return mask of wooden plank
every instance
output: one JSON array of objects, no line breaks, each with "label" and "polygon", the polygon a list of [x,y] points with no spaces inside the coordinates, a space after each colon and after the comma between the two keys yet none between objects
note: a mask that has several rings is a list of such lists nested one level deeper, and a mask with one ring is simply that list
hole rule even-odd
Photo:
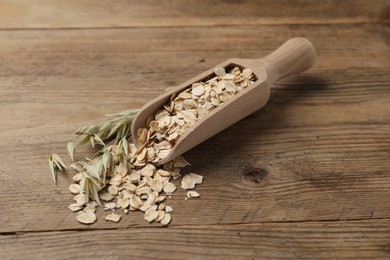
[{"label": "wooden plank", "polygon": [[[77,87],[82,86],[83,91],[94,88],[91,84],[109,84],[108,79],[123,91],[122,84],[151,84],[150,79],[164,76],[163,81],[167,86],[177,84],[230,57],[249,58],[262,57],[268,54],[286,40],[296,36],[304,36],[310,39],[316,47],[319,58],[311,72],[320,72],[325,79],[328,73],[337,73],[339,69],[361,69],[361,73],[373,73],[364,71],[368,68],[385,68],[389,66],[388,52],[389,46],[386,40],[388,29],[382,25],[342,26],[248,26],[202,28],[176,28],[96,30],[20,31],[2,31],[0,41],[0,75],[5,83],[15,82],[15,89],[24,83],[34,87],[44,84],[60,84],[71,85],[74,80],[78,80]],[[166,86],[162,86],[150,91],[161,92]],[[132,91],[138,90],[133,86]]]},{"label": "wooden plank", "polygon": [[[157,95],[167,86],[177,84],[230,57],[263,57],[288,38],[299,35],[308,37],[316,45],[319,56],[318,62],[310,72],[281,81],[274,89],[268,106],[201,145],[186,155],[193,164],[193,171],[205,176],[205,184],[199,187],[202,199],[184,201],[184,191],[179,190],[170,202],[175,210],[172,227],[181,225],[220,224],[328,220],[386,218],[390,216],[387,200],[390,194],[389,99],[389,47],[386,40],[387,29],[378,24],[357,26],[258,26],[173,28],[97,30],[46,30],[0,31],[0,54],[0,165],[1,232],[36,231],[123,227],[134,225],[140,227],[148,225],[140,213],[129,214],[117,225],[103,221],[104,212],[98,212],[100,220],[92,226],[82,226],[76,222],[75,215],[65,207],[72,201],[67,186],[71,183],[72,171],[60,176],[58,188],[53,185],[47,166],[47,158],[53,147],[61,154],[66,155],[61,145],[79,125],[103,120],[103,114],[139,106]],[[248,167],[262,169],[247,175],[243,174]],[[79,156],[88,155],[85,149]]]},{"label": "wooden plank", "polygon": [[7,29],[32,28],[102,28],[113,27],[192,26],[259,24],[288,24],[349,23],[358,23],[388,21],[389,17],[389,9],[387,0],[375,0],[371,1],[359,0],[349,0],[345,1],[329,0],[319,2],[302,0],[298,1],[275,0],[271,2],[266,0],[256,1],[241,1],[219,0],[200,2],[195,0],[183,1],[161,1],[157,3],[151,0],[143,1],[116,1],[114,2],[85,0],[59,1],[33,0],[29,1],[19,0],[0,0],[0,28]]},{"label": "wooden plank", "polygon": [[[260,116],[258,120],[244,120],[237,125],[191,151],[187,157],[194,166],[191,170],[205,176],[205,183],[197,189],[202,195],[202,199],[185,201],[185,191],[179,189],[167,203],[175,208],[172,226],[194,224],[223,224],[321,220],[365,219],[390,217],[390,209],[386,201],[390,194],[389,153],[389,127],[377,124],[361,125],[358,131],[355,125],[336,125],[332,127],[263,127],[258,125],[266,123]],[[75,219],[75,215],[66,208],[73,200],[67,189],[71,179],[71,172],[60,176],[59,186],[55,188],[47,170],[47,157],[53,140],[44,141],[48,126],[39,127],[41,134],[30,135],[31,131],[25,131],[27,138],[22,139],[19,146],[13,148],[9,145],[1,150],[3,175],[0,198],[3,202],[1,216],[1,232],[102,228],[112,227],[113,223],[107,223],[103,219],[107,212],[98,211],[99,221],[92,226],[81,226]],[[142,213],[129,213],[116,227],[125,227],[130,225],[143,226],[148,225],[143,219]],[[50,139],[59,138],[64,123],[53,128]],[[15,158],[24,158],[18,164],[6,162],[15,162]],[[22,187],[16,193],[14,187]],[[249,168],[257,168],[259,172],[253,171]],[[253,128],[255,122],[258,126]]]},{"label": "wooden plank", "polygon": [[13,259],[14,255],[20,258],[53,258],[57,259],[82,258],[107,259],[135,258],[150,259],[232,259],[284,258],[293,259],[314,258],[319,259],[328,258],[377,258],[384,259],[390,257],[390,220],[378,220],[374,221],[358,221],[334,222],[266,224],[206,226],[188,226],[165,228],[135,228],[81,232],[80,231],[28,233],[0,236],[0,259]]}]

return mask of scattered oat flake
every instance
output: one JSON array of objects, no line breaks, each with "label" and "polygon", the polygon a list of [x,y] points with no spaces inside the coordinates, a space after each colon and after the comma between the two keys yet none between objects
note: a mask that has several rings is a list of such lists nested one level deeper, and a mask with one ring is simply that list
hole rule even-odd
[{"label": "scattered oat flake", "polygon": [[188,191],[187,194],[187,198],[196,198],[200,197],[200,194],[198,192],[194,191]]},{"label": "scattered oat flake", "polygon": [[76,218],[77,220],[78,221],[83,224],[91,224],[95,222],[96,220],[96,215],[94,213],[90,212],[79,211],[77,214]]},{"label": "scattered oat flake", "polygon": [[171,206],[167,205],[166,204],[165,209],[166,213],[170,213],[173,212],[173,208]]},{"label": "scattered oat flake", "polygon": [[169,182],[165,184],[164,183],[163,190],[164,192],[168,194],[172,194],[176,189],[176,187],[173,183]]},{"label": "scattered oat flake", "polygon": [[157,219],[159,215],[158,211],[157,211],[153,209],[148,209],[145,213],[145,214],[144,218],[149,222],[151,222]]},{"label": "scattered oat flake", "polygon": [[108,215],[107,215],[105,219],[105,220],[113,222],[119,222],[121,218],[121,215],[113,213],[112,213]]},{"label": "scattered oat flake", "polygon": [[166,213],[162,210],[158,210],[158,219],[157,217],[156,221],[159,222],[164,218]]},{"label": "scattered oat flake", "polygon": [[81,188],[79,184],[71,184],[69,187],[70,192],[74,194],[79,194],[80,192],[80,188]]},{"label": "scattered oat flake", "polygon": [[137,195],[146,194],[150,193],[151,189],[149,186],[142,186],[144,187],[137,188],[136,193]]},{"label": "scattered oat flake", "polygon": [[136,191],[137,187],[133,184],[131,182],[127,182],[125,183],[120,187],[127,190],[133,193]]},{"label": "scattered oat flake", "polygon": [[109,184],[113,185],[118,186],[120,185],[122,181],[122,177],[118,174],[115,175],[110,179]]},{"label": "scattered oat flake", "polygon": [[87,203],[85,209],[84,207],[84,212],[89,213],[87,212],[94,213],[95,213],[96,209],[96,208],[98,204],[95,201],[91,202],[93,201]]},{"label": "scattered oat flake", "polygon": [[201,184],[203,181],[203,176],[193,173],[190,173],[187,175],[191,176],[192,181],[193,180],[195,184]]},{"label": "scattered oat flake", "polygon": [[82,179],[83,178],[83,174],[81,173],[79,173],[73,176],[73,181],[78,182],[80,182]]},{"label": "scattered oat flake", "polygon": [[140,173],[141,173],[142,176],[153,176],[154,173],[156,169],[155,166],[149,163],[150,164],[148,164],[142,169]]},{"label": "scattered oat flake", "polygon": [[172,174],[168,171],[164,170],[159,169],[161,170],[157,170],[157,172],[160,176],[164,177],[168,177]]},{"label": "scattered oat flake", "polygon": [[117,200],[116,207],[119,208],[123,209],[127,208],[130,204],[130,200],[126,198],[118,198]]},{"label": "scattered oat flake", "polygon": [[83,209],[83,206],[78,204],[70,204],[68,208],[73,212],[79,211],[79,210]]},{"label": "scattered oat flake", "polygon": [[185,175],[182,179],[181,184],[181,188],[186,189],[190,189],[195,188],[195,185],[192,180],[190,176],[189,175]]},{"label": "scattered oat flake", "polygon": [[115,185],[110,185],[108,188],[108,192],[113,195],[117,195],[118,193],[118,187]]},{"label": "scattered oat flake", "polygon": [[173,161],[174,167],[184,168],[186,166],[190,165],[189,162],[188,162],[183,158],[185,157],[180,156],[178,157]]},{"label": "scattered oat flake", "polygon": [[106,201],[110,201],[114,199],[114,197],[111,193],[105,192],[103,194],[102,192],[99,196],[101,200]]},{"label": "scattered oat flake", "polygon": [[139,198],[141,197],[135,196],[131,196],[129,202],[131,207],[136,208],[137,208],[141,207],[143,203],[141,199]]},{"label": "scattered oat flake", "polygon": [[88,198],[86,194],[79,193],[81,194],[76,194],[78,195],[74,196],[74,200],[78,203],[76,204],[82,205],[86,204],[88,202]]},{"label": "scattered oat flake", "polygon": [[154,179],[150,184],[151,189],[155,191],[160,192],[162,191],[163,187],[162,181],[159,179]]},{"label": "scattered oat flake", "polygon": [[107,201],[104,205],[104,210],[112,210],[116,208],[116,203],[114,202],[108,202],[107,204]]},{"label": "scattered oat flake", "polygon": [[166,213],[164,217],[161,221],[160,223],[165,226],[169,224],[171,221],[171,215],[168,213]]},{"label": "scattered oat flake", "polygon": [[160,196],[158,196],[155,200],[156,204],[158,202],[161,202],[165,200],[166,198],[166,196],[162,195]]},{"label": "scattered oat flake", "polygon": [[192,173],[187,173],[182,179],[181,186],[182,188],[187,190],[188,189],[194,189],[196,184],[201,184],[203,181],[203,176]]}]

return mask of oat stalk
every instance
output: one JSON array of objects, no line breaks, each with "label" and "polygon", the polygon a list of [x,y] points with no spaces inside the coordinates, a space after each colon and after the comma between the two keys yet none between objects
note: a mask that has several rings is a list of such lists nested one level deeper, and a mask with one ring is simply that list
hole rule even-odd
[{"label": "oat stalk", "polygon": [[52,153],[52,154],[49,158],[49,166],[51,174],[55,183],[57,182],[57,170],[62,171],[66,170],[66,166],[64,162],[60,156],[58,154]]},{"label": "oat stalk", "polygon": [[[99,155],[98,159],[94,161],[90,160],[74,163],[71,167],[79,172],[83,172],[86,179],[85,184],[82,188],[82,191],[92,199],[96,201],[100,204],[99,198],[97,194],[100,189],[104,187],[107,172],[111,171],[114,165],[112,154],[107,149],[108,144],[112,143],[116,144],[120,144],[124,151],[124,155],[128,155],[128,144],[127,140],[130,136],[131,123],[135,115],[139,111],[136,109],[130,109],[114,114],[106,115],[115,117],[99,125],[89,125],[81,127],[75,132],[75,136],[66,146],[69,155],[74,162],[74,154],[77,148],[83,145],[90,143],[94,149],[97,144],[102,147],[93,158]],[[55,184],[57,180],[57,171],[63,171],[66,167],[65,163],[58,154],[53,153],[49,158],[49,168]],[[128,157],[124,156],[123,160],[126,161]]]},{"label": "oat stalk", "polygon": [[[111,172],[114,166],[114,156],[120,156],[122,162],[127,162],[127,157],[129,149],[127,140],[131,137],[130,132],[132,120],[138,111],[137,109],[130,109],[114,114],[106,115],[115,117],[99,125],[89,125],[79,128],[75,133],[76,136],[73,142],[68,142],[67,147],[68,152],[72,160],[74,159],[74,153],[77,147],[90,143],[94,149],[97,143],[103,147],[87,162],[78,162],[74,164],[72,168],[76,168],[78,172],[83,172],[83,177],[85,180],[81,190],[89,197],[100,204],[98,193],[101,189],[105,187],[105,181],[108,172]],[[124,152],[114,153],[109,151],[109,144],[118,144],[119,148]]]},{"label": "oat stalk", "polygon": [[94,149],[96,144],[100,145],[104,148],[98,151],[102,153],[107,144],[117,144],[122,140],[126,140],[130,138],[130,132],[132,120],[133,120],[135,115],[138,111],[138,109],[130,109],[114,114],[109,114],[106,116],[114,116],[114,118],[109,120],[105,122],[100,125],[87,125],[80,128],[73,134],[77,135],[67,144],[67,150],[73,162],[74,159],[74,154],[77,147],[90,143]]}]

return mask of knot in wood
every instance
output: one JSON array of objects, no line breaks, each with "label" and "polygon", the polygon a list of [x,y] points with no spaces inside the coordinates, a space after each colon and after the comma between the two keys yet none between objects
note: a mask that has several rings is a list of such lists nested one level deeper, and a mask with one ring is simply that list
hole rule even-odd
[{"label": "knot in wood", "polygon": [[243,173],[242,178],[243,183],[247,184],[256,185],[260,184],[264,179],[267,173],[267,171],[263,169],[254,167],[249,167],[245,169],[244,169]]}]

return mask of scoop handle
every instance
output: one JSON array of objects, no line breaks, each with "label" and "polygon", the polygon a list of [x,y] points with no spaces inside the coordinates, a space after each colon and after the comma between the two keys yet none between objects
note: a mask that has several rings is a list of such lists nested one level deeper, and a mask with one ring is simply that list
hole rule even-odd
[{"label": "scoop handle", "polygon": [[305,38],[297,37],[298,38],[293,38],[287,41],[271,54],[259,60],[266,68],[267,76],[268,80],[271,85],[280,79],[289,75],[295,74],[306,71],[314,64],[316,57],[316,53],[315,49],[313,45],[310,41]]}]

